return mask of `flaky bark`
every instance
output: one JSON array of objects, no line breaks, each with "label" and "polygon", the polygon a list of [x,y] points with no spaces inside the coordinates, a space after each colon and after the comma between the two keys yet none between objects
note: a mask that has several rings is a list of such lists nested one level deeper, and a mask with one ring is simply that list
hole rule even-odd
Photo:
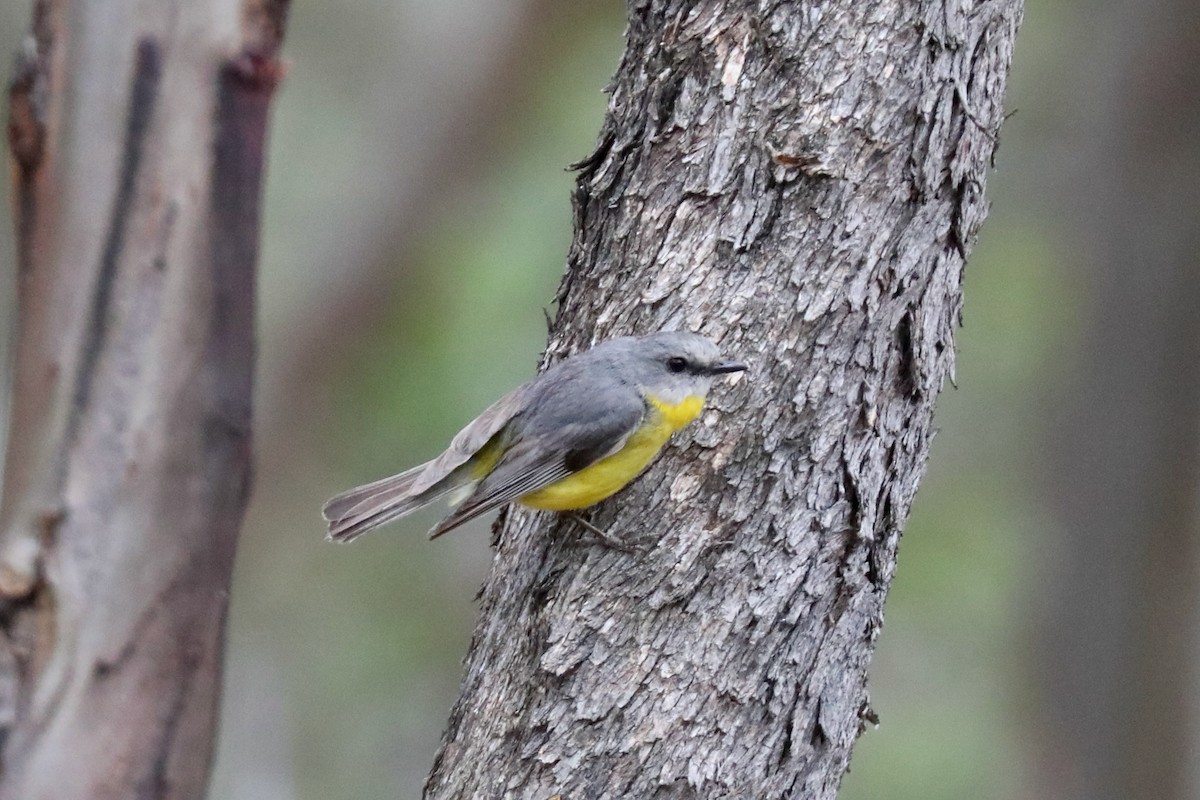
[{"label": "flaky bark", "polygon": [[204,793],[212,744],[230,568],[249,483],[254,291],[261,185],[268,105],[280,72],[276,58],[286,6],[284,0],[196,3],[72,3],[44,0],[33,7],[35,46],[23,55],[10,95],[10,140],[16,164],[19,266],[17,354],[0,532],[0,694],[5,700],[0,795],[5,800],[201,797]]},{"label": "flaky bark", "polygon": [[978,4],[833,2],[817,6],[732,0],[631,2],[626,53],[615,78],[599,147],[581,168],[575,196],[576,232],[549,348],[554,357],[611,334],[676,326],[702,330],[753,366],[742,381],[717,390],[706,413],[635,486],[593,512],[593,521],[618,536],[641,537],[653,545],[645,557],[573,542],[572,524],[546,514],[512,512],[502,524],[462,691],[425,792],[428,798],[833,797],[869,709],[865,680],[902,529],[927,457],[934,401],[952,368],[964,262],[985,214],[983,187],[1001,121],[1003,91],[1021,7],[1019,0]]}]

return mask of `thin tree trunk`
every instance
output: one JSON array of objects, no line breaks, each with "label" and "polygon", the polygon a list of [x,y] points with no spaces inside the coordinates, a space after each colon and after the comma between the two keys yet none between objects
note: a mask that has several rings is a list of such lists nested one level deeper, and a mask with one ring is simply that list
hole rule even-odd
[{"label": "thin tree trunk", "polygon": [[19,284],[15,374],[0,530],[0,697],[4,698],[0,799],[9,800],[202,797],[212,749],[230,568],[249,483],[255,268],[268,105],[281,71],[277,58],[287,0],[196,3],[71,3],[42,0],[34,5],[33,47],[22,55],[10,94],[10,141],[15,159]]},{"label": "thin tree trunk", "polygon": [[742,381],[717,391],[709,410],[631,490],[598,508],[591,519],[614,534],[653,543],[646,556],[575,544],[571,524],[549,514],[512,512],[503,522],[461,693],[425,791],[428,798],[833,797],[863,722],[872,719],[864,684],[900,537],[928,453],[934,400],[952,370],[964,262],[987,210],[982,191],[1002,118],[1003,91],[1021,8],[1019,0],[977,4],[835,2],[812,6],[732,0],[631,2],[626,53],[611,86],[610,108],[597,151],[581,168],[575,195],[576,232],[548,350],[552,358],[609,335],[677,326],[705,331],[753,366]]}]

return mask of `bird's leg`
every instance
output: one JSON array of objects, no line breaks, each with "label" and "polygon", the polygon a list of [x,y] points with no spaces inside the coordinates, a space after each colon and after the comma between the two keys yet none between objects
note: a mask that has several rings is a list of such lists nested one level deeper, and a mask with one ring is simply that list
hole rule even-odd
[{"label": "bird's leg", "polygon": [[610,534],[589,522],[576,512],[568,511],[566,515],[592,533],[600,543],[617,550],[632,554],[645,554],[645,549],[614,538]]}]

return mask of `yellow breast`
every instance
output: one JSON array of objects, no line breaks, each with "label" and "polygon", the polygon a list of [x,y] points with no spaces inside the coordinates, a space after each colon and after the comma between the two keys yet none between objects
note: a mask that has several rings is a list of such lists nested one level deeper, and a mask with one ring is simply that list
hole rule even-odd
[{"label": "yellow breast", "polygon": [[704,397],[692,396],[675,405],[669,405],[651,397],[647,398],[654,409],[648,412],[641,427],[631,435],[621,450],[555,483],[522,497],[519,502],[530,507],[548,510],[567,510],[587,507],[614,494],[638,476],[658,453],[672,433],[684,427],[698,416],[704,405]]}]

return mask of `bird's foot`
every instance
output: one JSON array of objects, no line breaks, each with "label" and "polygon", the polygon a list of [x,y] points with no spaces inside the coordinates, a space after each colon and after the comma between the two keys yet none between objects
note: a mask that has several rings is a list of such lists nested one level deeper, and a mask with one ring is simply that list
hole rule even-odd
[{"label": "bird's foot", "polygon": [[590,543],[602,544],[613,549],[626,553],[643,555],[648,551],[642,546],[629,543],[616,538],[607,532],[594,525],[575,512],[567,512],[567,516],[579,524],[593,535],[595,539],[581,537],[580,542],[585,544]]}]

